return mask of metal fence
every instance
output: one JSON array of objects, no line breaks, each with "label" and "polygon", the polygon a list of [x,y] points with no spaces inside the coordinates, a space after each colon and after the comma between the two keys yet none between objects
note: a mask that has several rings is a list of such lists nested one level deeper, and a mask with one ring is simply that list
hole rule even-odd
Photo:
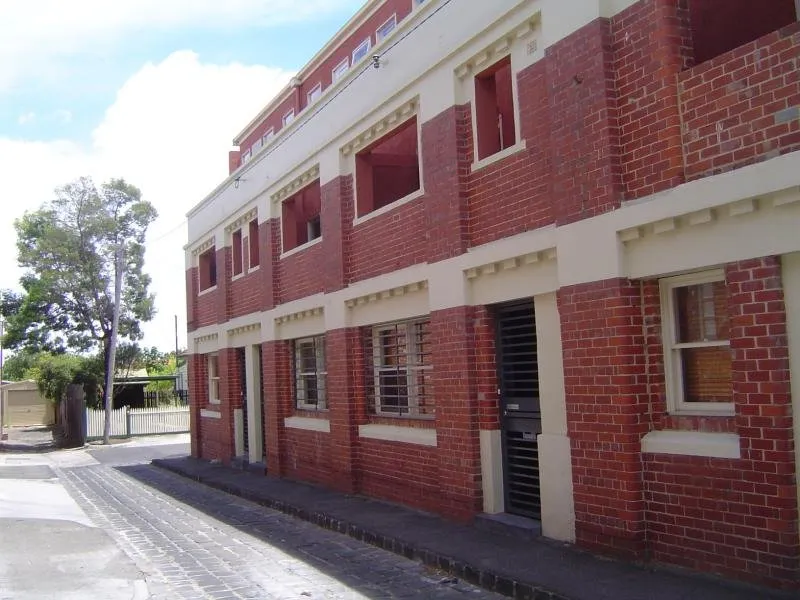
[{"label": "metal fence", "polygon": [[[132,409],[126,406],[111,412],[111,437],[127,437],[139,435],[146,435],[170,433],[181,433],[189,431],[189,407],[173,407],[147,408]],[[103,437],[105,412],[101,410],[86,409],[87,439],[98,439]]]}]

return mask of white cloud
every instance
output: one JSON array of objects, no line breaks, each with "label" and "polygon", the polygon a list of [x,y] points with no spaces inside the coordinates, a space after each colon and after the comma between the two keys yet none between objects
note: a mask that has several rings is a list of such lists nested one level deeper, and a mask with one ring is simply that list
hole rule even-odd
[{"label": "white cloud", "polygon": [[36,118],[36,113],[28,111],[30,112],[22,114],[18,117],[18,124],[23,125],[34,122]]},{"label": "white cloud", "polygon": [[141,188],[145,197],[159,210],[159,218],[151,227],[145,268],[152,276],[159,314],[146,328],[146,344],[168,349],[174,346],[173,315],[178,314],[181,345],[185,343],[185,297],[183,245],[186,241],[185,213],[227,176],[227,154],[232,136],[287,83],[292,73],[261,66],[244,66],[236,63],[223,66],[202,64],[195,53],[184,51],[173,54],[159,64],[147,64],[124,84],[93,134],[90,148],[82,148],[68,141],[46,143],[0,139],[0,188],[3,192],[0,213],[0,287],[15,287],[21,273],[15,268],[13,220],[27,210],[34,210],[44,201],[52,197],[52,189],[83,175],[92,175],[98,184],[111,177],[122,177]]},{"label": "white cloud", "polygon": [[92,51],[97,52],[124,41],[129,36],[135,36],[138,43],[152,31],[192,28],[222,30],[248,26],[271,27],[293,21],[303,20],[344,8],[355,8],[361,3],[357,0],[239,0],[97,0],[39,0],[32,2],[13,0],[0,0],[0,91],[27,74],[42,78],[59,70],[54,67],[62,59],[72,54]]}]

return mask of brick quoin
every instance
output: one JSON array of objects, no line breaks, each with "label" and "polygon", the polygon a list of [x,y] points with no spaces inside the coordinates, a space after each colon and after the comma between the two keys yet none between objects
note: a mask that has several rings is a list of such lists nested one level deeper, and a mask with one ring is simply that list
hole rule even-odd
[{"label": "brick quoin", "polygon": [[278,268],[278,258],[280,254],[280,219],[271,219],[260,224],[259,228],[260,244],[260,265],[259,269],[260,281],[261,310],[269,310],[275,307],[278,303],[279,286],[276,284]]},{"label": "brick quoin", "polygon": [[317,267],[323,283],[324,291],[330,293],[344,288],[347,282],[346,259],[349,248],[347,241],[351,230],[354,216],[352,176],[342,176],[328,182],[321,186],[321,209],[322,255],[318,260]]},{"label": "brick quoin", "polygon": [[644,503],[642,485],[640,439],[647,430],[646,411],[646,368],[644,359],[641,294],[638,284],[623,278],[561,288],[557,296],[561,322],[568,431],[571,443],[577,543],[590,549],[631,558],[644,556],[645,542]]}]

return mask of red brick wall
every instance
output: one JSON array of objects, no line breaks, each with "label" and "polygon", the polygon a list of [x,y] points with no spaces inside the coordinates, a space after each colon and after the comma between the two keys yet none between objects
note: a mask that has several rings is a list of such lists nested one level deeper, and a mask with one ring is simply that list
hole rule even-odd
[{"label": "red brick wall", "polygon": [[680,115],[678,106],[677,75],[690,64],[691,48],[687,11],[684,0],[641,0],[611,19],[611,37],[613,64],[611,74],[615,82],[623,192],[625,199],[640,198],[678,185],[684,182]]},{"label": "red brick wall", "polygon": [[332,330],[326,333],[326,360],[329,409],[328,415],[331,423],[331,470],[332,486],[345,492],[353,492],[357,489],[358,457],[358,425],[366,422],[364,386],[363,382],[364,364],[362,347],[358,328]]},{"label": "red brick wall", "polygon": [[351,231],[347,255],[348,263],[348,281],[353,282],[373,277],[424,262],[426,258],[425,205],[427,196],[423,196],[389,212],[359,223]]},{"label": "red brick wall", "polygon": [[367,439],[360,439],[359,444],[360,484],[359,491],[364,494],[435,512],[441,512],[441,496],[439,476],[439,461],[436,448],[395,442],[389,442]]},{"label": "red brick wall", "polygon": [[685,145],[687,178],[692,179],[726,171],[800,149],[800,76],[798,72],[798,56],[800,45],[800,22],[786,27],[679,74],[679,90],[685,124],[683,140]]},{"label": "red brick wall", "polygon": [[187,380],[189,392],[190,412],[190,434],[191,456],[200,459],[207,450],[206,441],[202,436],[200,410],[206,406],[208,393],[206,385],[207,375],[204,355],[193,354],[188,357],[187,364]]},{"label": "red brick wall", "polygon": [[733,398],[736,408],[736,417],[675,417],[666,414],[658,309],[657,282],[643,283],[648,343],[648,359],[651,366],[650,395],[655,428],[737,432],[741,439],[742,458],[738,460],[656,454],[643,454],[648,539],[653,559],[758,582],[787,587],[796,583],[800,546],[794,460],[786,324],[779,258],[770,257],[726,265],[726,272],[733,358]]},{"label": "red brick wall", "polygon": [[194,320],[195,329],[217,323],[217,310],[218,304],[217,297],[220,293],[218,289],[198,295],[195,297],[195,322]]},{"label": "red brick wall", "polygon": [[227,312],[230,319],[256,312],[260,310],[261,303],[258,271],[254,271],[230,282],[230,305]]},{"label": "red brick wall", "polygon": [[191,332],[198,328],[197,321],[198,316],[197,311],[197,306],[199,287],[197,268],[194,267],[187,270],[185,274],[186,299],[187,309],[187,331]]},{"label": "red brick wall", "polygon": [[427,262],[436,262],[461,254],[466,250],[468,240],[467,201],[465,185],[471,162],[468,139],[463,138],[469,129],[469,107],[452,107],[422,125],[422,140],[424,150],[420,158],[423,172],[423,183],[426,195]]},{"label": "red brick wall", "polygon": [[626,280],[615,279],[562,288],[557,295],[561,321],[568,432],[571,442],[577,543],[592,549],[631,557],[641,556],[645,546],[644,500],[642,490],[640,438],[647,430],[646,384],[640,285]]},{"label": "red brick wall", "polygon": [[322,253],[317,264],[319,275],[323,281],[325,291],[329,293],[345,288],[346,282],[346,261],[347,243],[352,227],[352,222],[354,217],[352,176],[343,176],[330,181],[323,185],[321,191],[321,213]]},{"label": "red brick wall", "polygon": [[331,471],[331,441],[329,433],[317,432],[286,428],[284,445],[285,453],[284,459],[285,463],[284,474],[288,478],[326,485],[331,485],[333,477]]},{"label": "red brick wall", "polygon": [[264,378],[263,384],[265,408],[264,413],[267,442],[266,454],[267,458],[267,470],[270,475],[283,476],[289,471],[286,456],[286,429],[284,425],[284,419],[292,414],[293,410],[291,372],[290,359],[291,355],[289,342],[283,341],[264,342],[262,355]]},{"label": "red brick wall", "polygon": [[475,375],[475,390],[478,403],[478,417],[481,430],[498,430],[500,426],[500,404],[497,392],[498,384],[496,361],[496,342],[495,323],[489,308],[477,305],[473,310],[473,321],[474,325],[472,342],[469,346],[474,350],[475,356],[473,368]]},{"label": "red brick wall", "polygon": [[471,519],[481,509],[482,505],[478,401],[475,391],[475,326],[476,310],[472,307],[459,307],[432,312],[430,316],[433,367],[429,379],[436,405],[436,419],[440,505],[439,509],[453,518]]},{"label": "red brick wall", "polygon": [[323,256],[323,247],[321,242],[290,255],[279,259],[277,273],[280,289],[279,299],[281,303],[301,298],[324,291],[324,280],[319,269],[319,264]]}]

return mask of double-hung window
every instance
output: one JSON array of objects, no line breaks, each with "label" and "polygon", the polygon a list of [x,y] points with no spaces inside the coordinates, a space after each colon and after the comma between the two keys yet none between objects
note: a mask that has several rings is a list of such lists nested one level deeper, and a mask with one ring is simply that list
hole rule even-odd
[{"label": "double-hung window", "polygon": [[299,339],[294,341],[294,365],[295,399],[296,407],[301,409],[322,410],[327,409],[325,346],[324,336],[317,336],[308,338]]},{"label": "double-hung window", "polygon": [[390,18],[385,21],[376,31],[376,42],[379,43],[387,37],[393,32],[397,25],[397,18],[395,13]]},{"label": "double-hung window", "polygon": [[722,269],[664,279],[660,281],[665,369],[668,405],[670,412],[688,414],[733,414],[732,389],[732,362],[727,289]]},{"label": "double-hung window", "polygon": [[430,345],[430,322],[426,319],[375,326],[367,329],[365,343],[365,356],[367,364],[367,392],[373,412],[378,415],[399,416],[433,416],[434,406],[429,394],[428,380],[431,368]]},{"label": "double-hung window", "polygon": [[208,381],[208,389],[209,403],[216,404],[220,403],[219,388],[219,383],[220,379],[219,375],[218,354],[210,354],[207,359]]},{"label": "double-hung window", "polygon": [[362,41],[352,53],[352,64],[354,65],[364,58],[370,50],[371,46],[371,41],[369,37]]},{"label": "double-hung window", "polygon": [[349,58],[345,57],[337,66],[332,69],[332,81],[336,81],[340,79],[345,75],[349,68]]}]

